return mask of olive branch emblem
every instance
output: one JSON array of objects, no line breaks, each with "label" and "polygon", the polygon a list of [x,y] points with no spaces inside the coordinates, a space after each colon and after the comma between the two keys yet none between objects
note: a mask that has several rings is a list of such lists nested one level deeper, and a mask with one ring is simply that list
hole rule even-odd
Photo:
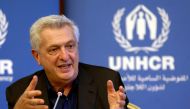
[{"label": "olive branch emblem", "polygon": [[122,33],[120,26],[120,22],[123,15],[125,11],[125,8],[122,8],[117,11],[113,18],[112,26],[113,28],[113,32],[115,36],[115,39],[124,50],[128,52],[133,52],[138,53],[139,51],[143,51],[147,53],[151,52],[155,52],[159,50],[164,44],[167,40],[168,39],[168,35],[170,31],[169,26],[170,28],[171,20],[170,22],[169,17],[165,10],[161,8],[157,7],[158,12],[161,17],[162,23],[162,27],[161,32],[156,40],[154,40],[152,44],[150,45],[152,46],[140,47],[135,47],[131,45],[130,41],[126,39]]},{"label": "olive branch emblem", "polygon": [[5,14],[1,11],[3,10],[0,10],[0,48],[4,42],[5,42],[7,33],[9,32],[7,30],[8,26],[8,22],[7,22]]}]

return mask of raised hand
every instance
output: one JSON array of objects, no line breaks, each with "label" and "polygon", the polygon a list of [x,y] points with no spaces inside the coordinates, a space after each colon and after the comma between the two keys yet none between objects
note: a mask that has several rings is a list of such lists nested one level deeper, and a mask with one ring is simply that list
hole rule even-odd
[{"label": "raised hand", "polygon": [[24,92],[20,97],[15,105],[14,109],[48,109],[48,106],[46,105],[44,105],[44,100],[42,99],[36,98],[34,97],[39,96],[43,93],[39,90],[35,90],[36,84],[37,86],[38,78],[35,74],[35,77],[34,75],[29,85]]},{"label": "raised hand", "polygon": [[107,83],[107,88],[108,96],[108,100],[110,108],[111,109],[124,109],[126,96],[125,91],[123,87],[124,86],[119,86],[119,90],[117,91],[115,91],[113,83],[111,80],[108,80]]}]

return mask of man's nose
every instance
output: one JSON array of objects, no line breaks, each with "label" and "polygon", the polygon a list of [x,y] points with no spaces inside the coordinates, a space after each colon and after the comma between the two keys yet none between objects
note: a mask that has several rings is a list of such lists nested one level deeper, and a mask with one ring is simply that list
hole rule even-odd
[{"label": "man's nose", "polygon": [[67,60],[69,57],[68,51],[64,48],[61,48],[61,50],[59,56],[60,59]]}]

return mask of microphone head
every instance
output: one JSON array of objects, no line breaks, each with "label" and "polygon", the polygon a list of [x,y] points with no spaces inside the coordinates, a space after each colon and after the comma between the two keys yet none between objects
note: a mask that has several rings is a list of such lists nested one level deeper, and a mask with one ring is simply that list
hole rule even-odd
[{"label": "microphone head", "polygon": [[62,92],[58,92],[58,94],[57,92],[58,96],[62,96]]},{"label": "microphone head", "polygon": [[58,93],[57,91],[58,96],[62,96],[62,95],[64,91],[64,90],[65,89],[62,88],[58,89]]}]

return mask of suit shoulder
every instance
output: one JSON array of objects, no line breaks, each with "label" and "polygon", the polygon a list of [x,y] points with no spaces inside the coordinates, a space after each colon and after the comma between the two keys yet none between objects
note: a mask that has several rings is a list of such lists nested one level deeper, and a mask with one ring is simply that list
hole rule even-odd
[{"label": "suit shoulder", "polygon": [[28,82],[32,79],[32,75],[31,75],[24,77],[16,81],[6,88],[8,89],[12,89],[13,87],[13,89],[17,87],[23,87],[28,83],[30,83]]},{"label": "suit shoulder", "polygon": [[41,71],[38,71],[30,75],[24,77],[16,81],[7,87],[7,90],[11,89],[14,90],[18,90],[25,89],[28,85],[32,79],[33,75],[37,75],[38,76]]}]

